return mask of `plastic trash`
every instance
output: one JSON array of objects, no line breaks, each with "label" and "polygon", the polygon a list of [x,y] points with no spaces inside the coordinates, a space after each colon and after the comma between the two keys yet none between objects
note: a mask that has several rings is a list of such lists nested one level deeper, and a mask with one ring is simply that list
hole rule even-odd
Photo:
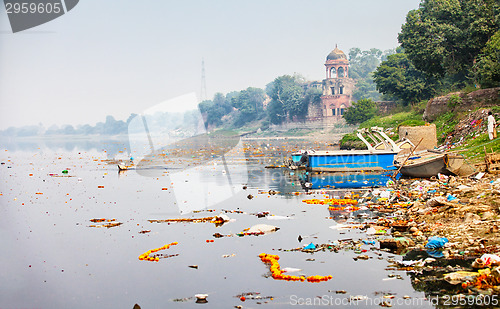
[{"label": "plastic trash", "polygon": [[438,249],[443,247],[448,241],[448,239],[444,237],[440,237],[434,236],[429,238],[427,243],[425,246],[426,248],[433,249]]},{"label": "plastic trash", "polygon": [[450,202],[458,199],[458,198],[450,194],[447,196],[447,201]]},{"label": "plastic trash", "polygon": [[284,216],[274,215],[270,215],[272,216],[267,216],[265,217],[269,220],[290,220],[295,218],[292,217]]},{"label": "plastic trash", "polygon": [[259,225],[255,225],[249,228],[247,232],[250,233],[268,233],[277,231],[279,228],[275,226],[262,224],[257,224]]},{"label": "plastic trash", "polygon": [[444,256],[443,252],[440,250],[427,250],[426,252],[430,257],[437,258],[443,258]]},{"label": "plastic trash", "polygon": [[438,179],[441,181],[447,181],[449,177],[450,176],[447,176],[443,174],[438,173]]},{"label": "plastic trash", "polygon": [[447,199],[445,197],[439,196],[438,197],[434,197],[427,201],[426,204],[427,207],[435,207],[443,205],[447,202]]},{"label": "plastic trash", "polygon": [[303,249],[310,250],[315,250],[316,248],[316,247],[311,241],[311,243],[303,248]]},{"label": "plastic trash", "polygon": [[383,198],[390,198],[390,191],[381,191],[380,193],[380,197]]},{"label": "plastic trash", "polygon": [[67,171],[66,169],[61,172],[64,174],[68,174],[68,169]]},{"label": "plastic trash", "polygon": [[206,303],[208,302],[206,298],[208,297],[208,294],[196,294],[195,296],[197,300],[196,299],[196,303]]},{"label": "plastic trash", "polygon": [[449,273],[444,276],[444,280],[453,285],[456,285],[466,281],[471,281],[475,279],[475,278],[480,274],[476,272],[462,271],[456,271],[458,272]]},{"label": "plastic trash", "polygon": [[303,269],[288,267],[283,268],[281,269],[283,273],[284,272],[297,272],[302,270]]},{"label": "plastic trash", "polygon": [[377,243],[374,241],[362,240],[363,243],[367,245],[374,245]]},{"label": "plastic trash", "polygon": [[372,227],[371,227],[367,229],[366,232],[367,235],[374,235],[376,234],[376,230]]},{"label": "plastic trash", "polygon": [[500,264],[500,258],[498,255],[490,254],[483,254],[480,258],[480,259],[485,267],[487,267],[493,264]]}]

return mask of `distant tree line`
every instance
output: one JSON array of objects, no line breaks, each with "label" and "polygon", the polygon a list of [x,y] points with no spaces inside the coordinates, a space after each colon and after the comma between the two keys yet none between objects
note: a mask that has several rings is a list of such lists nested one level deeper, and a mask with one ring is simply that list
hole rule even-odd
[{"label": "distant tree line", "polygon": [[202,101],[199,105],[200,110],[204,116],[206,127],[212,127],[225,126],[238,128],[255,121],[261,121],[261,128],[266,129],[271,124],[280,124],[286,121],[303,121],[307,117],[309,104],[320,104],[321,89],[308,88],[308,83],[301,75],[295,75],[285,75],[278,77],[273,81],[267,85],[265,90],[258,88],[250,87],[244,90],[231,92],[225,95],[221,93],[215,93],[213,100]]},{"label": "distant tree line", "polygon": [[76,126],[70,125],[69,124],[60,126],[53,125],[46,129],[42,124],[30,126],[25,126],[17,128],[15,127],[10,127],[6,130],[0,131],[0,136],[9,137],[20,137],[39,136],[43,135],[47,136],[66,135],[114,135],[127,134],[128,130],[128,124],[132,118],[136,117],[136,114],[131,114],[127,121],[117,120],[112,116],[108,115],[105,122],[98,122],[94,127],[88,124]]}]

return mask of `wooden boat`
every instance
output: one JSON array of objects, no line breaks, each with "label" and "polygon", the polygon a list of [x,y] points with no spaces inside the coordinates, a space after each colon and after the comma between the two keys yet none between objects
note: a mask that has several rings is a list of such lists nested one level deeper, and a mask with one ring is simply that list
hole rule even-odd
[{"label": "wooden boat", "polygon": [[[370,129],[364,129],[358,130],[357,135],[359,139],[363,141],[367,148],[366,150],[337,150],[313,151],[315,150],[297,152],[292,154],[292,159],[285,163],[292,169],[303,167],[309,170],[316,171],[336,172],[357,171],[376,171],[391,170],[395,169],[394,162],[395,155],[406,145],[413,145],[406,140],[399,144],[391,140],[384,132],[382,128],[376,127]],[[374,146],[362,135],[366,134],[373,141]]]},{"label": "wooden boat", "polygon": [[436,151],[428,150],[413,157],[410,157],[402,167],[400,162],[402,162],[401,158],[396,158],[396,163],[394,164],[396,168],[400,168],[400,172],[403,176],[419,178],[429,178],[433,176],[437,176],[438,174],[451,175],[466,175],[472,173],[466,164],[463,156],[452,153],[444,153]]}]

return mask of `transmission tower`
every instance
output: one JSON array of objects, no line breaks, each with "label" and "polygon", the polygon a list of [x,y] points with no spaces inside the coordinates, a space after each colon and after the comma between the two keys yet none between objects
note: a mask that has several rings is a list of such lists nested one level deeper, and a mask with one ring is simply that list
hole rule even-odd
[{"label": "transmission tower", "polygon": [[200,97],[201,101],[207,100],[207,91],[206,87],[205,70],[204,60],[202,57],[202,61],[201,78],[201,86]]}]

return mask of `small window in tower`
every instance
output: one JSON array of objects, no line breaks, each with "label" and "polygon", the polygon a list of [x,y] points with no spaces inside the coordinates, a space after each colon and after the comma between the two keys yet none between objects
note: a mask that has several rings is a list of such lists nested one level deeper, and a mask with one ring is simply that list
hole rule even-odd
[{"label": "small window in tower", "polygon": [[339,94],[343,94],[344,93],[343,89],[344,91],[344,87],[342,86],[340,87],[339,88]]},{"label": "small window in tower", "polygon": [[344,108],[340,108],[340,115],[344,115],[344,113],[345,109]]},{"label": "small window in tower", "polygon": [[334,107],[332,110],[332,115],[335,116],[336,114],[336,110]]},{"label": "small window in tower", "polygon": [[334,87],[331,87],[331,94],[334,95],[335,95],[335,91]]}]

